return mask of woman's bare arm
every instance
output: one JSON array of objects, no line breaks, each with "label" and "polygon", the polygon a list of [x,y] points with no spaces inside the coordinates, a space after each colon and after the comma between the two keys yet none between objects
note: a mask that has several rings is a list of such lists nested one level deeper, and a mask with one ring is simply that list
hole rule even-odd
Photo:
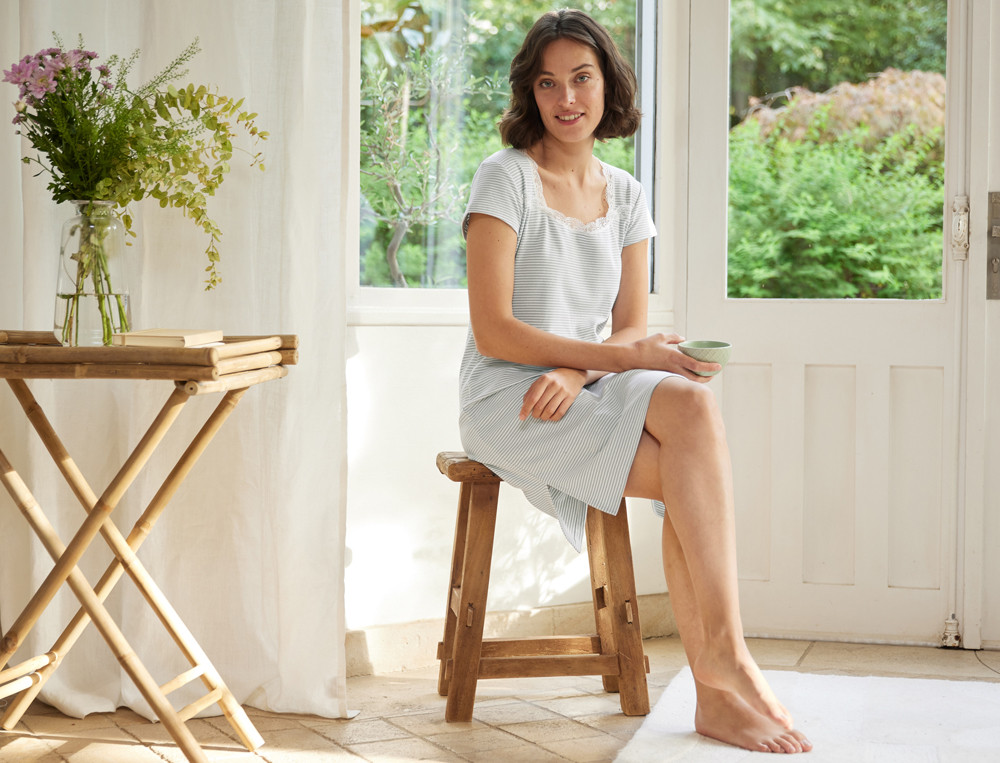
[{"label": "woman's bare arm", "polygon": [[634,244],[623,251],[623,273],[619,296],[612,310],[612,335],[603,343],[592,342],[562,337],[532,326],[514,317],[512,309],[516,233],[510,226],[490,215],[472,214],[467,233],[467,268],[471,326],[478,350],[486,356],[534,366],[578,369],[585,371],[618,372],[635,368],[664,370],[691,376],[692,369],[708,367],[714,368],[714,364],[701,364],[676,350],[676,343],[682,340],[675,335],[657,334],[646,338],[647,287],[645,259],[645,243]]}]

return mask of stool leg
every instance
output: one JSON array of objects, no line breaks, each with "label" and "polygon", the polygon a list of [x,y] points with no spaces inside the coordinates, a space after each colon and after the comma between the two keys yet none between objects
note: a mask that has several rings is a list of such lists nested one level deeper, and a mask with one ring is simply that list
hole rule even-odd
[{"label": "stool leg", "polygon": [[499,483],[472,483],[470,487],[469,519],[463,567],[461,575],[462,582],[452,657],[452,669],[449,683],[445,717],[448,722],[471,722],[478,678],[497,509]]},{"label": "stool leg", "polygon": [[634,578],[633,565],[627,518],[626,504],[623,500],[616,516],[588,507],[587,526],[588,545],[597,627],[604,654],[617,654],[619,662],[619,676],[603,676],[605,690],[619,692],[622,710],[625,715],[647,715],[650,709]]},{"label": "stool leg", "polygon": [[449,691],[448,663],[453,657],[458,607],[456,592],[460,592],[462,587],[462,579],[468,533],[469,515],[469,506],[471,498],[472,483],[461,483],[453,547],[451,570],[446,606],[445,625],[442,644],[439,649],[439,668],[438,691],[441,696],[447,696]]}]

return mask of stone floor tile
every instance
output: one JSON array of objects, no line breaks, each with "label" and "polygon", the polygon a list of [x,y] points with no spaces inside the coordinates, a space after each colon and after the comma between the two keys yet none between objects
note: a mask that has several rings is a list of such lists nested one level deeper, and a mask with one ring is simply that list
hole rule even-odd
[{"label": "stone floor tile", "polygon": [[271,763],[310,763],[314,761],[337,761],[358,760],[357,756],[334,742],[310,729],[301,726],[297,728],[274,731],[265,741],[265,745],[256,750],[258,756]]},{"label": "stone floor tile", "polygon": [[493,726],[556,719],[560,718],[559,714],[529,702],[516,701],[480,707],[477,705],[474,710],[474,719]]},{"label": "stone floor tile", "polygon": [[550,700],[536,700],[534,704],[564,716],[573,718],[578,716],[602,713],[610,714],[621,713],[620,696],[616,693],[606,693],[599,695],[586,695]]},{"label": "stone floor tile", "polygon": [[566,763],[566,759],[561,756],[529,743],[523,742],[518,746],[504,749],[501,757],[495,750],[480,751],[464,754],[465,758],[472,763]]},{"label": "stone floor tile", "polygon": [[62,715],[62,713],[54,707],[36,698],[29,707],[25,715],[49,715],[53,714]]},{"label": "stone floor tile", "polygon": [[988,680],[1000,680],[999,676],[981,663],[972,651],[927,647],[852,644],[829,642],[815,642],[796,669],[804,671],[840,673],[850,675],[873,675],[902,676],[959,680],[967,679]]},{"label": "stone floor tile", "polygon": [[[245,750],[241,742],[237,739],[235,732],[224,719],[220,728],[216,726],[213,719],[205,719],[197,718],[188,721],[185,725],[202,747],[216,747],[222,750],[230,749]],[[160,723],[147,722],[143,724],[136,724],[127,726],[123,729],[137,739],[147,744],[157,744],[169,746],[176,744],[168,729]]]},{"label": "stone floor tile", "polygon": [[1000,651],[986,651],[984,650],[976,652],[977,658],[980,662],[993,671],[1000,677]]},{"label": "stone floor tile", "polygon": [[498,751],[498,758],[503,758],[503,752],[509,748],[521,747],[525,740],[499,729],[488,727],[483,727],[469,731],[440,734],[428,736],[427,740],[441,747],[446,748],[460,755],[482,751]]},{"label": "stone floor tile", "polygon": [[123,708],[118,709],[113,715],[115,725],[122,727],[126,727],[141,724],[149,724],[155,722],[128,708]]},{"label": "stone floor tile", "polygon": [[563,740],[602,736],[602,732],[590,726],[565,718],[504,725],[502,729],[518,736],[527,741],[535,743],[561,741]]},{"label": "stone floor tile", "polygon": [[[220,749],[210,746],[201,748],[210,763],[263,763],[264,759],[254,752],[249,751],[244,748]],[[154,745],[149,748],[157,754],[161,763],[189,763],[188,759],[177,746]]]},{"label": "stone floor tile", "polygon": [[446,722],[443,711],[433,711],[431,712],[392,716],[386,719],[391,723],[405,730],[413,735],[426,737],[430,735],[472,730],[483,726],[479,720],[474,719],[469,722]]},{"label": "stone floor tile", "polygon": [[598,737],[591,737],[584,739],[572,739],[550,742],[541,742],[540,746],[565,758],[576,763],[611,763],[622,748],[627,744],[627,740],[605,734]]},{"label": "stone floor tile", "polygon": [[[623,716],[617,695],[604,692],[599,676],[481,681],[472,723],[451,725],[444,721],[445,699],[437,695],[437,668],[350,679],[348,700],[361,714],[352,722],[306,714],[281,714],[247,708],[248,715],[266,740],[257,753],[245,750],[226,718],[219,716],[192,720],[188,725],[212,763],[300,763],[420,760],[479,763],[552,763],[610,761],[639,728],[645,718]],[[42,702],[35,702],[15,732],[0,732],[0,763],[103,763],[132,762],[188,763],[164,727],[126,709],[72,720]],[[1000,652],[975,652],[914,647],[752,640],[749,647],[764,668],[808,670],[813,672],[886,675],[1000,681]],[[678,638],[644,641],[652,670],[648,677],[651,705],[687,661]]]},{"label": "stone floor tile", "polygon": [[60,713],[39,715],[23,716],[19,725],[35,734],[47,734],[55,732],[62,736],[77,736],[91,734],[99,734],[102,730],[117,729],[113,713],[95,713],[82,718],[71,718]]},{"label": "stone floor tile", "polygon": [[[255,715],[248,714],[249,720],[261,735],[266,737],[268,732],[293,728],[305,722],[299,718],[310,720],[328,720],[326,719],[319,719],[315,716],[299,716],[275,714]],[[221,731],[235,738],[237,732],[224,716],[220,715],[203,719]]]},{"label": "stone floor tile", "polygon": [[677,671],[687,665],[687,657],[679,638],[661,638],[643,640],[643,649],[650,662],[651,672],[664,671]]},{"label": "stone floor tile", "polygon": [[412,712],[423,712],[433,708],[440,708],[440,712],[444,712],[446,698],[439,695],[437,691],[437,676],[436,671],[432,677],[423,677],[416,675],[396,673],[388,675],[366,676],[349,679],[348,704],[350,709],[359,711],[362,718],[381,717]]},{"label": "stone floor tile", "polygon": [[63,763],[63,759],[57,754],[46,740],[15,731],[16,732],[0,732],[0,763],[25,763],[29,760],[33,763]]},{"label": "stone floor tile", "polygon": [[565,677],[543,677],[483,680],[478,682],[476,695],[477,702],[489,699],[505,699],[510,701],[518,698],[532,700],[555,699],[584,694],[604,693],[601,676],[567,676]]},{"label": "stone floor tile", "polygon": [[63,759],[78,763],[162,763],[162,758],[150,748],[134,740],[115,742],[86,739],[68,739],[56,747],[56,751]]},{"label": "stone floor tile", "polygon": [[619,714],[602,714],[578,716],[575,720],[605,733],[613,735],[627,741],[631,739],[635,732],[639,729],[646,718],[645,716],[627,716]]},{"label": "stone floor tile", "polygon": [[364,720],[314,721],[302,722],[305,726],[341,745],[348,745],[369,742],[392,740],[412,736],[409,732],[383,719]]},{"label": "stone floor tile", "polygon": [[749,638],[746,643],[755,661],[764,669],[793,667],[797,665],[809,648],[812,642],[787,639],[771,639]]},{"label": "stone floor tile", "polygon": [[367,760],[376,762],[393,760],[397,761],[418,760],[434,761],[440,763],[460,763],[463,758],[449,751],[443,749],[426,740],[417,738],[402,739],[351,745],[348,749]]}]

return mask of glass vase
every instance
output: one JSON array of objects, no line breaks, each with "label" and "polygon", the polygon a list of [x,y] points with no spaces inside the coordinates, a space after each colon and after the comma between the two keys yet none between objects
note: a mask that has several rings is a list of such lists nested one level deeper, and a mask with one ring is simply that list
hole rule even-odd
[{"label": "glass vase", "polygon": [[77,214],[65,223],[62,230],[56,296],[54,330],[56,336],[64,346],[88,346],[111,345],[113,334],[131,330],[128,267],[126,256],[124,223],[115,215],[115,204],[109,201],[73,201]]}]

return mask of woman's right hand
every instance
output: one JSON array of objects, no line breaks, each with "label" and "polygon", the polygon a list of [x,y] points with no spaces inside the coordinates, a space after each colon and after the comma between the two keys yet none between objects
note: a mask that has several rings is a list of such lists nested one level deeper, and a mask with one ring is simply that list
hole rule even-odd
[{"label": "woman's right hand", "polygon": [[699,361],[683,353],[677,346],[684,338],[676,334],[664,334],[660,333],[646,337],[633,343],[635,354],[635,368],[667,371],[678,374],[693,381],[706,383],[714,377],[697,375],[696,370],[704,373],[722,370],[718,364]]}]

